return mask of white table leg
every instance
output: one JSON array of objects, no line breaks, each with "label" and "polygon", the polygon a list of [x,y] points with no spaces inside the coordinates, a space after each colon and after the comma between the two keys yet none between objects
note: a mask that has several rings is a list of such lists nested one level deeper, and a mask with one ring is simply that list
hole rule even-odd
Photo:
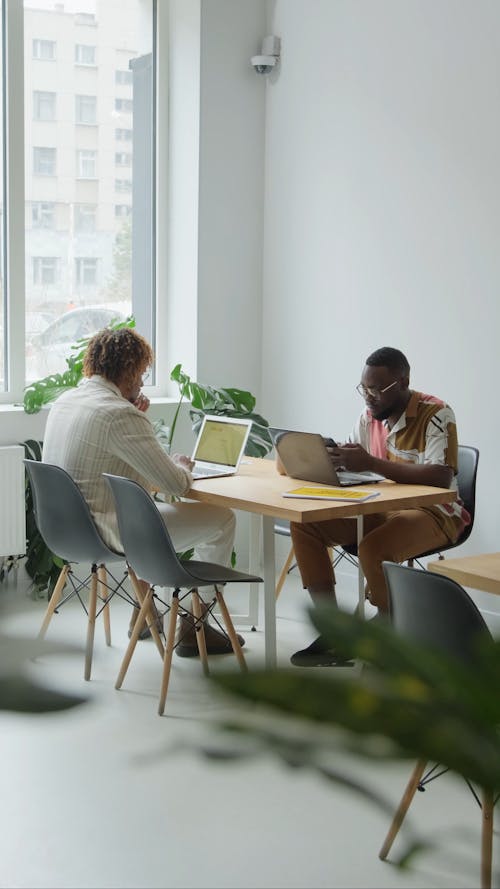
[{"label": "white table leg", "polygon": [[274,522],[273,517],[262,515],[264,571],[264,607],[265,629],[265,659],[266,667],[272,669],[276,667],[277,660],[276,641],[276,608],[275,585],[275,545]]},{"label": "white table leg", "polygon": [[[358,556],[358,612],[360,617],[364,619],[365,613],[365,580],[360,561]],[[363,516],[359,515],[357,518],[357,536],[358,554],[360,544],[363,537]]]}]

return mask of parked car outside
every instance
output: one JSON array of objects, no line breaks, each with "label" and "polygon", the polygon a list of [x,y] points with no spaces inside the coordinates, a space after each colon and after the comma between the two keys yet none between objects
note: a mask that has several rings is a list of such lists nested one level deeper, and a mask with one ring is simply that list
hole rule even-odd
[{"label": "parked car outside", "polygon": [[78,340],[91,336],[114,321],[124,321],[126,317],[126,311],[120,303],[120,308],[105,306],[91,306],[74,308],[68,311],[48,324],[45,329],[31,337],[30,347],[27,351],[27,383],[55,373],[63,373],[67,368],[66,359],[71,355],[72,347]]}]

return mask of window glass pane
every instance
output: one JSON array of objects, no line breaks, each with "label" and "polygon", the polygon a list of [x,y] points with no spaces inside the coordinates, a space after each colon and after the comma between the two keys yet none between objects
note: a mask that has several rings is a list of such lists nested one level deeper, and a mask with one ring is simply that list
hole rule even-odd
[{"label": "window glass pane", "polygon": [[[28,162],[26,177],[26,382],[65,370],[72,343],[118,318],[124,318],[133,311],[139,329],[154,344],[152,321],[154,315],[153,294],[154,232],[153,221],[153,0],[82,0],[64,4],[64,14],[54,0],[24,0],[25,58],[25,137]],[[57,56],[57,65],[46,64]]]},{"label": "window glass pane", "polygon": [[[4,255],[4,193],[3,188],[4,176],[2,175],[4,167],[4,134],[3,130],[4,110],[3,45],[3,38],[0,42],[0,390],[5,392],[7,375],[5,365],[7,358],[5,297],[4,282],[4,270],[5,266]],[[3,24],[3,3],[0,3],[1,20]]]},{"label": "window glass pane", "polygon": [[96,57],[96,46],[81,44],[75,44],[75,62],[78,64],[94,66]]}]

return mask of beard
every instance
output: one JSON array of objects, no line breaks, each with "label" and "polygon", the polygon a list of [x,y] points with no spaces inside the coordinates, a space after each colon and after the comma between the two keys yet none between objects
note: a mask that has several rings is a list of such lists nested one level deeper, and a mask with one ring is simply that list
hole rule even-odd
[{"label": "beard", "polygon": [[380,421],[386,420],[390,417],[394,410],[393,406],[389,407],[379,409],[379,410],[371,408],[370,409],[373,419]]}]

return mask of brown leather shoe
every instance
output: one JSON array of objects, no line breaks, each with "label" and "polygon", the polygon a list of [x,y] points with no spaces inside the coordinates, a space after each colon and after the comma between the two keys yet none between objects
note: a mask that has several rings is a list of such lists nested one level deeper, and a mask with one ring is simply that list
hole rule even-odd
[{"label": "brown leather shoe", "polygon": [[[194,626],[194,617],[190,614],[184,613],[180,613],[176,638],[176,645],[175,650],[178,656],[183,657],[198,657],[199,653]],[[233,653],[231,642],[227,634],[209,624],[205,614],[204,623],[204,627],[207,655],[228,654]],[[244,638],[239,635],[237,635],[241,647],[245,644]]]},{"label": "brown leather shoe", "polygon": [[[128,637],[130,640],[133,630],[138,614],[138,609],[134,607],[129,625]],[[146,640],[152,638],[150,630],[146,623],[143,628],[138,637],[138,640]],[[156,608],[155,609],[157,616],[157,628],[160,635],[163,633],[163,615],[160,614]]]}]

